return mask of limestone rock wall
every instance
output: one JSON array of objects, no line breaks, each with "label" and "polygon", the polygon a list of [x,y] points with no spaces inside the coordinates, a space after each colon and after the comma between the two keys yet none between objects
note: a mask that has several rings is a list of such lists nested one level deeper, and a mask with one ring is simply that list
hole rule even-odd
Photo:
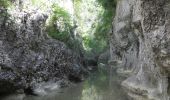
[{"label": "limestone rock wall", "polygon": [[131,73],[125,81],[121,82],[125,89],[129,91],[128,93],[131,97],[136,98],[150,98],[156,100],[169,100],[169,89],[170,81],[169,83],[170,69],[169,71],[170,65],[170,51],[169,53],[170,47],[170,1],[168,0],[118,0],[116,15],[113,22],[113,30],[111,36],[110,44],[111,60],[116,61],[121,61],[123,68],[120,69],[125,73]]},{"label": "limestone rock wall", "polygon": [[[65,44],[59,41],[53,39],[49,37],[45,31],[45,27],[44,26],[48,15],[43,13],[38,10],[27,11],[23,11],[16,8],[10,14],[6,8],[0,7],[0,93],[13,92],[17,90],[26,89],[24,90],[32,89],[36,88],[40,83],[50,82],[55,83],[60,81],[59,86],[66,86],[69,80],[73,80],[80,81],[85,71],[81,63],[81,59],[76,56],[71,50],[67,48]],[[65,80],[62,83],[61,80]]]}]

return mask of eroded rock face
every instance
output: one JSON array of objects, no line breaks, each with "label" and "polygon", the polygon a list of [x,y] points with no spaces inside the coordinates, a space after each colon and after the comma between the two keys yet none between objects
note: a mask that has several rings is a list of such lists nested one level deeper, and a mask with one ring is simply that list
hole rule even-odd
[{"label": "eroded rock face", "polygon": [[[66,47],[64,43],[58,41],[50,38],[47,34],[44,29],[44,24],[48,16],[48,15],[41,13],[37,11],[27,12],[23,11],[15,11],[18,13],[13,13],[13,15],[8,15],[6,8],[0,8],[0,15],[1,13],[0,20],[0,93],[13,92],[20,89],[23,89],[27,90],[36,88],[40,83],[50,82],[54,83],[60,81],[58,86],[65,86],[70,76],[75,78],[81,80],[83,74],[85,70],[79,60],[81,60],[71,50]],[[64,79],[65,81],[60,82]]]},{"label": "eroded rock face", "polygon": [[123,71],[133,73],[121,84],[129,91],[129,95],[135,98],[149,98],[157,100],[169,100],[169,89],[170,84],[169,80],[170,72],[170,51],[169,53],[170,47],[170,1],[168,0],[118,0],[117,10],[116,12],[116,16],[113,23],[113,31],[111,35],[110,47],[111,55],[111,59],[114,61],[122,61]]},{"label": "eroded rock face", "polygon": [[110,52],[109,49],[107,50],[103,53],[102,52],[98,58],[98,63],[100,63],[107,64],[109,60],[110,56]]}]

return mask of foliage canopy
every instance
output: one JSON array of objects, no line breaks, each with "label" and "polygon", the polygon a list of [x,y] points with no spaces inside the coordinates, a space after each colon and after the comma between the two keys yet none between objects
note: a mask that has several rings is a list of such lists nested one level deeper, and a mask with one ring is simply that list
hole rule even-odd
[{"label": "foliage canopy", "polygon": [[50,18],[47,28],[48,34],[52,37],[56,39],[64,42],[67,43],[70,37],[70,30],[72,26],[71,27],[71,22],[69,13],[64,9],[60,7],[56,4],[53,4],[52,7],[52,16]]},{"label": "foliage canopy", "polygon": [[0,0],[0,7],[5,7],[5,8],[11,5],[12,1],[10,0]]}]

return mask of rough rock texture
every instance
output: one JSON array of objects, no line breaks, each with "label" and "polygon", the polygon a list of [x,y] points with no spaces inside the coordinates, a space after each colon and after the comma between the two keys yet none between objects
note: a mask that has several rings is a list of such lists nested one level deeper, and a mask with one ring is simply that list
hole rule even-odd
[{"label": "rough rock texture", "polygon": [[100,63],[107,64],[109,60],[110,56],[110,50],[109,49],[105,51],[106,52],[101,53],[99,57],[98,58],[98,63]]},{"label": "rough rock texture", "polygon": [[122,84],[126,90],[128,90],[129,95],[134,98],[143,100],[144,98],[148,98],[156,100],[169,100],[170,90],[170,52],[170,0],[118,0],[117,10],[116,12],[116,16],[113,22],[113,31],[112,31],[110,44],[111,58],[112,61],[122,61],[122,66],[123,66],[122,70],[126,73],[127,72],[131,74]]},{"label": "rough rock texture", "polygon": [[[48,16],[40,12],[36,11],[24,12],[26,11],[21,11],[11,12],[14,13],[10,16],[5,8],[0,7],[0,12],[0,93],[13,92],[19,89],[25,89],[27,92],[30,89],[34,89],[39,83],[50,82],[54,83],[62,79],[63,80],[81,80],[82,76],[84,72],[84,69],[80,62],[78,57],[61,42],[55,40],[48,37],[44,30],[44,24]],[[60,82],[60,86],[65,84],[65,82]]]}]

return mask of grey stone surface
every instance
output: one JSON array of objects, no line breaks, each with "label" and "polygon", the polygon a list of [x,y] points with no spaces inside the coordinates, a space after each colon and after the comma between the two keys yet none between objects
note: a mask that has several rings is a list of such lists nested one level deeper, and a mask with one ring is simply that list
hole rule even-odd
[{"label": "grey stone surface", "polygon": [[109,49],[99,55],[98,59],[98,63],[108,64],[108,62],[110,58],[110,53]]},{"label": "grey stone surface", "polygon": [[126,74],[127,71],[132,73],[132,76],[131,73],[125,81],[121,82],[125,89],[129,91],[130,96],[136,97],[132,93],[139,96],[145,97],[156,100],[169,100],[169,89],[170,84],[169,80],[170,72],[170,53],[169,51],[170,47],[169,43],[170,43],[170,1],[168,0],[118,0],[118,3],[116,12],[116,16],[113,22],[113,30],[111,36],[110,45],[111,61],[122,61],[123,70]]},{"label": "grey stone surface", "polygon": [[[60,87],[68,85],[70,77],[74,80],[74,78],[80,81],[85,71],[80,61],[81,59],[72,51],[66,47],[65,43],[60,42],[49,37],[45,31],[44,27],[46,19],[47,19],[48,15],[42,13],[37,11],[28,11],[30,12],[23,11],[19,11],[15,10],[11,16],[6,9],[0,7],[0,11],[2,15],[0,15],[0,93],[13,92],[17,90],[24,89],[29,89],[27,88],[33,89],[41,83],[50,82],[56,83],[60,80],[59,85]],[[61,80],[65,80],[62,83]]]}]

